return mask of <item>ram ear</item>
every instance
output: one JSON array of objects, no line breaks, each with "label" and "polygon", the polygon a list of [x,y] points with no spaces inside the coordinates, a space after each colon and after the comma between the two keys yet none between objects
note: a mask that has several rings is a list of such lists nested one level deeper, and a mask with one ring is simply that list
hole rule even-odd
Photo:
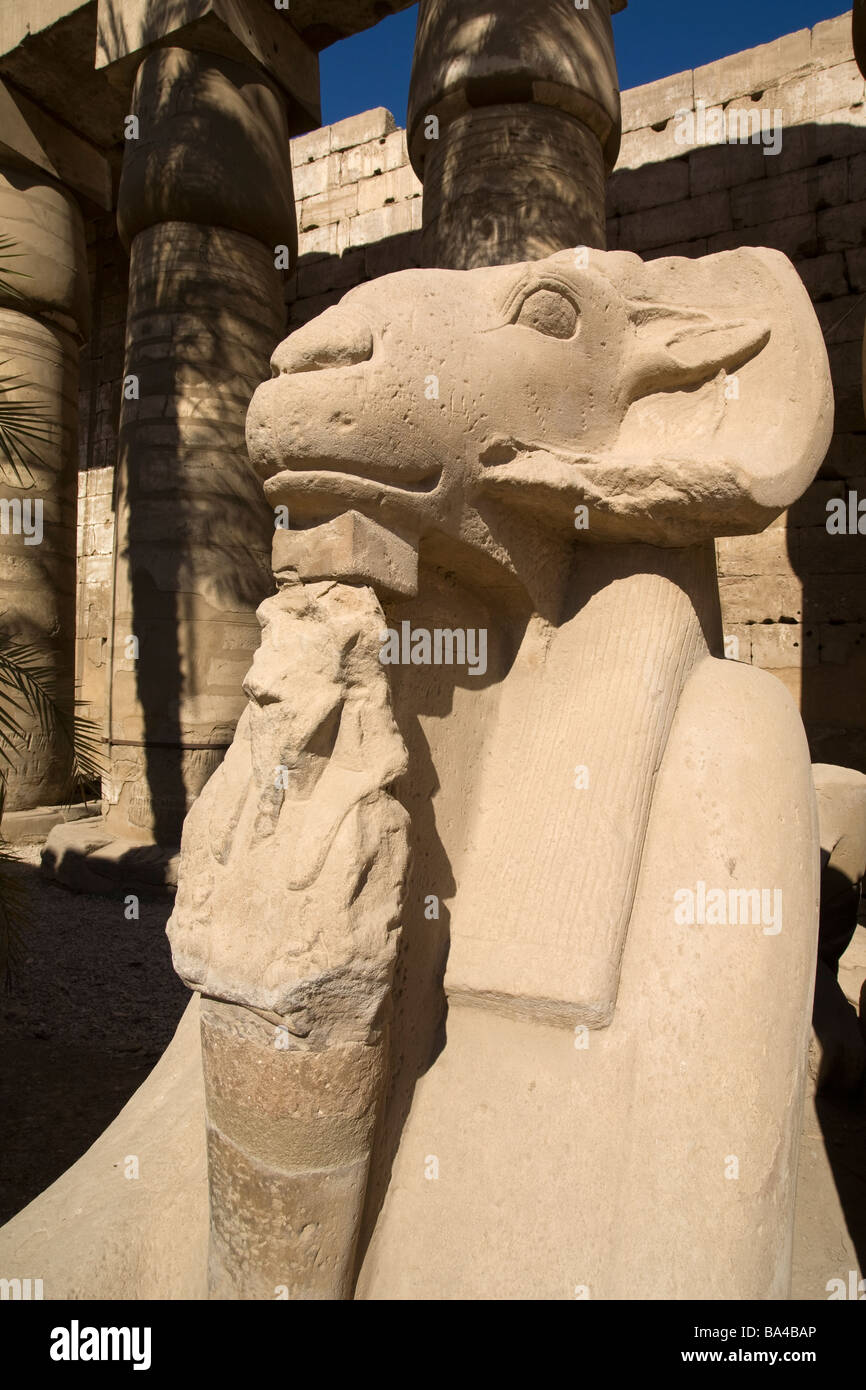
[{"label": "ram ear", "polygon": [[823,334],[805,288],[790,260],[773,249],[746,247],[699,258],[661,258],[647,263],[621,258],[610,264],[624,303],[627,326],[620,377],[620,424],[609,460],[624,469],[641,464],[654,485],[653,516],[680,516],[683,526],[669,526],[670,535],[682,532],[691,514],[696,535],[728,535],[760,530],[801,495],[816,474],[832,437],[833,393]]},{"label": "ram ear", "polygon": [[633,330],[633,350],[628,361],[626,389],[632,401],[654,392],[687,389],[712,379],[721,371],[732,373],[756,356],[768,343],[771,331],[768,323],[748,318],[728,318],[720,320],[707,313],[672,305],[632,300],[627,302],[627,311]]}]

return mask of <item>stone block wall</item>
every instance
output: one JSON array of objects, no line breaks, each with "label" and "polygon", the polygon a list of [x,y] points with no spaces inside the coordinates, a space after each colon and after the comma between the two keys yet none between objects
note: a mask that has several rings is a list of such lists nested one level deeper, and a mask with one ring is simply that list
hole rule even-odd
[{"label": "stone block wall", "polygon": [[[819,478],[803,499],[760,536],[722,540],[717,548],[728,653],[770,670],[785,683],[802,709],[815,759],[866,768],[866,536],[828,534],[826,502],[855,492],[866,501],[866,422],[861,395],[860,356],[866,310],[866,106],[864,82],[853,60],[850,13],[738,55],[623,93],[623,150],[609,186],[608,247],[635,251],[647,259],[669,254],[697,256],[746,244],[776,247],[794,259],[825,330],[836,395],[836,434]],[[338,301],[352,285],[419,264],[422,189],[408,163],[405,134],[385,109],[378,108],[293,140],[292,157],[300,236],[298,269],[286,282],[287,332]],[[82,445],[80,616],[82,694],[104,703],[105,600],[112,524],[109,488],[122,366],[122,324],[114,266],[123,255],[110,228],[100,222],[91,246],[100,302],[82,408],[89,427]],[[721,120],[727,129],[735,118],[765,122],[760,143],[714,143],[697,139]],[[684,112],[695,113],[694,139],[689,140]]]},{"label": "stone block wall", "polygon": [[[825,335],[836,398],[835,438],[817,481],[796,505],[759,536],[720,540],[717,547],[723,611],[730,652],[779,676],[798,702],[809,734],[813,759],[866,768],[866,536],[828,534],[827,501],[854,493],[866,500],[866,423],[862,401],[861,351],[866,313],[866,85],[853,58],[850,12],[753,50],[623,93],[623,148],[609,187],[609,248],[635,250],[647,259],[665,255],[701,256],[743,245],[764,245],[784,251],[794,262],[812,298]],[[684,143],[684,136],[743,130],[756,112],[764,130],[757,143]],[[693,127],[681,113],[694,112]]]},{"label": "stone block wall", "polygon": [[297,327],[339,300],[346,290],[359,283],[419,264],[422,186],[409,165],[405,130],[397,129],[392,114],[383,108],[378,108],[292,140],[293,179],[298,212],[299,240],[298,268],[288,284],[289,329]]}]

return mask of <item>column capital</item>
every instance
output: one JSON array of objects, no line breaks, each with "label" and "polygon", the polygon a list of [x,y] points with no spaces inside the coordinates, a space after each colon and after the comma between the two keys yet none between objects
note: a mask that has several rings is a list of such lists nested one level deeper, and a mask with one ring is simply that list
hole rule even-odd
[{"label": "column capital", "polygon": [[103,152],[75,133],[0,79],[0,158],[38,170],[82,195],[103,210],[110,210],[113,205],[113,184],[111,167]]},{"label": "column capital", "polygon": [[80,342],[87,338],[90,328],[90,302],[84,224],[76,199],[56,181],[36,169],[0,165],[0,225],[15,244],[9,263],[3,270],[9,288],[0,288],[0,307],[39,317],[64,329]]},{"label": "column capital", "polygon": [[501,0],[493,12],[487,0],[421,0],[407,122],[410,159],[420,178],[431,141],[425,137],[425,120],[434,114],[442,128],[475,108],[528,103],[556,109],[576,118],[600,141],[608,170],[615,164],[620,141],[620,101],[610,13],[624,6],[603,0],[578,10],[572,0],[548,0],[542,11],[519,0]]},{"label": "column capital", "polygon": [[259,67],[253,68],[220,55],[177,47],[159,47],[148,52],[138,69],[130,108],[139,120],[138,136],[127,141],[118,198],[118,230],[127,247],[137,233],[160,222],[182,222],[226,227],[253,237],[270,247],[285,243],[294,259],[297,241],[295,207],[292,192],[289,136],[282,97]]},{"label": "column capital", "polygon": [[111,80],[129,86],[136,68],[146,54],[158,46],[182,47],[214,53],[241,63],[255,64],[275,82],[284,95],[290,134],[298,134],[321,125],[318,57],[296,31],[287,12],[276,9],[270,0],[174,0],[168,5],[165,0],[98,0],[95,69],[109,68]]}]

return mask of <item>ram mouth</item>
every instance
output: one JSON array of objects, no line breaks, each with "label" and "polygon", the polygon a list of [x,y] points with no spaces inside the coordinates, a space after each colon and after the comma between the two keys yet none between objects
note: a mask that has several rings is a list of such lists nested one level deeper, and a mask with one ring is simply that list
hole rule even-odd
[{"label": "ram mouth", "polygon": [[363,489],[372,493],[405,494],[429,494],[435,491],[441,480],[442,468],[434,467],[423,473],[394,482],[393,475],[386,475],[384,470],[365,466],[364,470],[356,472],[346,467],[345,462],[333,462],[325,460],[304,460],[298,464],[288,464],[273,474],[264,482],[264,489],[268,498],[285,490],[294,493],[315,492],[338,495],[341,489]]}]

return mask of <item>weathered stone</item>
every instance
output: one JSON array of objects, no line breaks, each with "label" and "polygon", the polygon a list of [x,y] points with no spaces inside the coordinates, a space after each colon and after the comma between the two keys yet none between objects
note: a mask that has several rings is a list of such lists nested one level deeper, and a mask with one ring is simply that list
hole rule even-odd
[{"label": "weathered stone", "polygon": [[[405,768],[405,750],[388,709],[386,675],[377,658],[382,617],[370,589],[342,584],[304,585],[297,581],[260,606],[263,640],[244,685],[250,700],[225,761],[202,792],[185,824],[178,896],[169,931],[176,969],[192,988],[194,979],[206,994],[305,1020],[304,1035],[351,1036],[373,1024],[393,963],[405,863],[405,812],[384,790]],[[298,660],[304,665],[304,680],[298,680]],[[275,863],[277,845],[285,846]]]},{"label": "weathered stone", "polygon": [[828,111],[835,110],[843,107],[849,109],[863,106],[866,87],[863,74],[859,70],[856,64],[853,60],[840,66],[815,73],[815,96],[814,115],[819,116]]},{"label": "weathered stone", "polygon": [[765,93],[790,75],[799,71],[807,72],[812,62],[812,40],[810,29],[802,29],[771,42],[721,60],[696,68],[694,72],[694,96],[709,106],[744,94]]},{"label": "weathered stone", "polygon": [[462,8],[459,24],[447,23],[445,0],[424,0],[419,15],[407,122],[410,153],[416,171],[422,178],[425,158],[436,146],[424,134],[424,121],[436,113],[442,126],[471,106],[498,106],[515,102],[544,104],[573,115],[592,129],[603,148],[608,169],[615,164],[620,127],[619,95],[609,6],[592,6],[578,12],[567,0],[551,0],[542,17],[511,1],[493,25],[481,0],[472,0]]},{"label": "weathered stone", "polygon": [[[116,834],[154,835],[165,844],[177,844],[184,813],[227,746],[244,702],[239,688],[208,682],[208,664],[244,633],[248,658],[256,642],[255,606],[270,589],[269,546],[274,524],[243,458],[243,408],[279,334],[282,316],[272,252],[240,233],[179,222],[160,224],[139,234],[133,246],[126,374],[138,378],[138,398],[124,399],[121,418],[117,512],[118,571],[114,604],[112,738],[112,776],[119,789],[108,815]],[[202,468],[202,447],[207,449],[208,468]]]},{"label": "weathered stone", "polygon": [[421,229],[421,199],[414,199],[380,208],[360,215],[349,222],[346,235],[346,244],[350,247],[360,247],[414,230]]},{"label": "weathered stone", "polygon": [[98,804],[79,803],[75,805],[37,807],[27,810],[5,813],[2,820],[2,837],[4,841],[14,844],[27,843],[42,843],[55,825],[99,816],[100,808]]},{"label": "weathered stone", "polygon": [[811,57],[813,62],[823,68],[829,68],[850,61],[852,49],[852,37],[850,17],[845,13],[836,17],[817,23],[812,29]]},{"label": "weathered stone", "polygon": [[422,192],[422,186],[410,166],[406,165],[401,169],[362,181],[358,186],[358,213],[363,213],[390,203],[395,203],[406,199],[420,197]]},{"label": "weathered stone", "polygon": [[778,160],[766,158],[761,145],[737,143],[703,147],[693,150],[689,156],[690,192],[692,197],[729,188],[734,188],[753,181],[765,179],[775,171]]},{"label": "weathered stone", "polygon": [[665,122],[679,110],[694,110],[694,88],[693,73],[689,70],[629,89],[622,94],[622,128],[624,133]]},{"label": "weathered stone", "polygon": [[623,170],[613,175],[608,186],[608,210],[614,214],[625,214],[646,208],[681,202],[689,197],[689,162],[684,158],[667,163],[652,165],[640,170]]},{"label": "weathered stone", "polygon": [[395,121],[392,113],[385,108],[379,107],[335,123],[329,128],[330,134],[329,145],[330,151],[342,151],[373,140],[386,137],[395,131]]},{"label": "weathered stone", "polygon": [[312,162],[326,159],[331,150],[331,127],[322,127],[306,134],[295,137],[290,143],[290,154],[293,167],[301,166]]},{"label": "weathered stone", "polygon": [[229,744],[243,701],[237,683],[221,678],[228,663],[250,655],[255,639],[254,609],[271,588],[268,549],[273,523],[244,460],[243,418],[246,401],[284,327],[280,277],[274,254],[282,245],[285,265],[294,261],[296,231],[285,111],[281,96],[262,71],[210,53],[163,47],[147,54],[139,70],[132,100],[142,137],[127,142],[117,210],[121,234],[132,243],[124,382],[118,449],[117,568],[112,640],[111,757],[107,817],[115,835],[176,846],[185,812]]},{"label": "weathered stone", "polygon": [[263,74],[216,55],[171,48],[153,51],[140,64],[131,105],[140,122],[139,139],[127,140],[118,203],[118,228],[127,247],[138,232],[167,221],[217,225],[256,237],[268,245],[286,244],[293,252],[296,234],[286,118],[280,98]]},{"label": "weathered stone", "polygon": [[834,300],[848,294],[850,269],[846,275],[846,257],[839,253],[829,253],[801,261],[798,268],[812,299],[815,303]]},{"label": "weathered stone", "polygon": [[716,546],[719,571],[721,576],[740,575],[762,575],[777,574],[796,577],[796,568],[791,559],[791,535],[785,528],[771,528],[756,535],[719,538]]},{"label": "weathered stone", "polygon": [[401,270],[420,267],[422,250],[421,243],[421,231],[414,230],[378,243],[374,243],[364,248],[364,260],[367,279],[375,279]]},{"label": "weathered stone", "polygon": [[712,253],[735,249],[742,246],[767,246],[795,260],[812,257],[829,248],[821,243],[818,234],[818,215],[813,212],[784,218],[755,227],[743,227],[710,235],[708,239],[708,249]]},{"label": "weathered stone", "polygon": [[132,891],[172,888],[177,884],[178,851],[148,843],[135,843],[126,838],[118,839],[103,817],[58,822],[49,832],[43,849],[41,862],[42,872],[73,891],[117,895]]},{"label": "weathered stone", "polygon": [[358,190],[355,185],[326,191],[316,196],[306,198],[300,205],[300,215],[299,226],[301,233],[354,216],[358,210]]},{"label": "weathered stone", "polygon": [[760,624],[754,625],[751,637],[752,663],[767,670],[796,667],[811,667],[818,664],[818,645],[816,639],[806,639],[802,625],[782,624]]},{"label": "weathered stone", "polygon": [[795,171],[777,178],[761,180],[743,185],[731,191],[731,210],[735,228],[756,226],[819,209],[834,207],[848,202],[847,168],[845,161],[838,161],[807,172]]},{"label": "weathered stone", "polygon": [[832,368],[832,352],[838,350],[841,345],[858,343],[862,340],[866,305],[861,295],[852,295],[844,294],[837,299],[816,306],[816,313],[824,331],[831,355]]},{"label": "weathered stone", "polygon": [[348,184],[399,169],[408,164],[408,155],[405,130],[394,130],[390,135],[344,150],[340,155],[339,183]]},{"label": "weathered stone", "polygon": [[298,268],[298,298],[308,299],[312,296],[329,293],[335,290],[344,290],[353,286],[368,277],[366,272],[364,250],[358,249],[344,254],[335,260],[314,260],[301,263]]},{"label": "weathered stone", "polygon": [[330,162],[330,158],[323,158],[307,163],[302,163],[294,166],[292,175],[294,192],[297,202],[325,193],[333,181]]},{"label": "weathered stone", "polygon": [[[293,376],[309,362],[323,365],[342,360],[352,372],[368,353],[360,324],[374,325],[377,321],[376,303],[383,286],[360,287],[349,294],[327,324],[324,318],[290,340],[280,377],[260,388],[251,407],[248,436],[252,459],[265,477],[269,495],[284,500],[293,496],[296,506],[316,496],[321,507],[329,497],[361,509],[372,506],[386,521],[410,529],[421,524],[422,532],[455,523],[447,520],[461,495],[459,477],[450,475],[446,491],[440,486],[433,494],[428,491],[435,475],[424,474],[421,457],[416,460],[404,450],[395,457],[388,417],[383,417],[384,403],[423,438],[433,422],[422,428],[428,404],[420,390],[415,397],[406,387],[389,391],[380,361],[377,391],[373,397],[360,396],[362,414],[358,417],[359,440],[363,438],[368,478],[360,474],[353,479],[326,471],[298,472],[298,460],[286,470],[286,463],[302,445],[302,457],[325,458],[326,436],[319,434],[315,421],[327,418],[327,410],[315,409],[316,398],[326,399],[335,387],[326,376],[319,387],[306,370]],[[597,489],[593,489],[585,470],[582,484],[570,480],[570,466],[557,456],[535,450],[524,458],[519,450],[487,440],[479,420],[479,438],[473,448],[486,463],[487,475],[486,487],[495,499],[517,498],[519,489],[529,488],[534,499],[531,509],[537,516],[546,516],[550,525],[571,525],[574,498],[581,498],[588,503],[597,535],[613,535],[672,540],[677,532],[671,501],[655,499],[646,509],[635,494],[622,506],[627,494],[617,488],[618,504],[605,516],[606,507]],[[423,361],[435,360],[441,354],[433,335],[435,294],[442,299],[442,321],[450,326],[456,322],[455,312],[449,309],[453,296],[459,296],[460,310],[479,336],[466,358],[485,379],[483,422],[497,418],[491,407],[491,392],[496,373],[492,363],[485,364],[485,352],[500,352],[493,340],[494,321],[489,317],[501,311],[486,308],[494,271],[477,272],[478,297],[469,309],[470,281],[442,271],[403,275],[399,294],[392,295],[392,306],[400,305],[406,318],[403,328],[392,307],[390,335],[400,341],[399,381],[405,383],[424,380],[421,364],[413,365],[413,354],[423,353]],[[604,1017],[606,985],[599,980],[580,986],[580,1005],[576,994],[567,1005],[557,1005],[540,981],[544,970],[551,968],[561,987],[565,963],[554,964],[555,956],[534,954],[532,960],[519,953],[517,940],[493,952],[494,967],[486,939],[470,942],[463,939],[453,919],[450,972],[452,993],[480,999],[481,989],[470,982],[475,971],[489,979],[483,997],[504,1007],[514,990],[513,1008],[521,1011],[537,1007],[543,1017],[559,1017],[557,1010],[585,1008],[587,1018]],[[610,293],[619,276],[640,275],[644,278],[638,304],[647,296],[661,304],[677,285],[677,298],[684,293],[687,274],[704,283],[713,263],[661,262],[652,267],[643,267],[633,258],[617,254],[607,257],[590,255],[588,271],[577,267],[573,253],[565,253],[532,268],[540,286],[551,273],[574,278],[575,293],[581,304],[583,331],[580,339],[572,339],[563,331],[548,339],[536,334],[538,343],[554,341],[556,337],[582,344],[578,351],[589,351],[592,315],[603,313],[609,346],[614,342],[614,316]],[[830,430],[826,402],[826,365],[809,404],[820,422],[814,448],[810,446],[808,472],[790,491],[786,500],[793,500],[817,465]],[[716,359],[689,368],[669,361],[666,367],[647,343],[647,387],[651,393],[663,384],[672,385],[677,373],[695,371],[699,380],[717,371]],[[780,347],[788,334],[773,335],[755,325],[751,346],[734,347],[733,319],[729,328],[721,331],[720,350],[732,352],[741,364],[774,340]],[[759,294],[767,307],[770,281],[765,281],[760,291],[748,272],[745,252],[737,265],[746,275],[740,285],[744,313],[754,314]],[[664,584],[655,598],[649,590],[642,600],[629,600],[633,612],[641,604],[643,634],[653,629],[655,604],[664,611]],[[716,531],[739,529],[732,517],[722,523],[720,511],[724,489],[719,490],[706,510],[707,523]],[[478,549],[488,549],[492,559],[500,553],[492,539],[485,539],[477,521],[465,520],[462,532]],[[513,278],[521,286],[520,299],[531,303],[533,278],[525,285],[526,267],[497,270],[497,279]],[[810,309],[796,278],[790,275],[789,304],[803,314],[803,323],[809,322]],[[700,534],[700,506],[696,506],[697,494],[693,485],[688,494],[690,513],[686,534],[694,542]],[[426,330],[421,343],[411,317],[411,289],[424,306]],[[753,271],[762,276],[776,273],[776,259],[758,252]],[[447,432],[439,438],[438,451],[442,458],[456,455],[461,445]],[[483,911],[480,901],[465,897],[461,911],[469,919],[476,919]],[[589,374],[568,356],[567,379],[582,382]],[[600,613],[598,620],[606,631],[623,631],[622,619]],[[803,390],[800,372],[795,369],[786,412]],[[583,970],[590,970],[586,946],[577,949],[572,942],[568,958],[581,960]],[[740,382],[739,410],[743,409],[743,390],[748,401],[747,369],[743,364],[737,369]],[[644,455],[647,447],[646,422],[637,410],[633,427],[639,432]],[[762,390],[755,395],[755,423],[766,414],[766,400]],[[526,913],[516,893],[511,895],[509,917],[514,913],[524,921]],[[511,426],[511,438],[524,437],[530,427],[515,420]],[[628,425],[619,424],[619,447],[628,453]],[[605,406],[599,407],[602,413],[595,425],[586,426],[590,434],[602,430]],[[609,917],[610,907],[600,907],[589,915],[594,919]],[[610,660],[621,665],[626,654],[617,647]],[[501,412],[513,415],[514,401],[502,402]],[[623,865],[616,875],[618,884],[629,877]],[[518,974],[521,981],[518,1000],[516,987],[507,983]],[[750,435],[750,459],[757,458],[754,436]],[[701,476],[717,478],[716,468],[708,466]],[[730,292],[735,267],[731,263],[726,283]],[[627,640],[638,662],[641,658],[632,637]],[[428,489],[419,495],[417,488],[420,481],[428,479]],[[355,446],[347,440],[340,451],[350,454]],[[657,519],[665,513],[665,531],[659,532]],[[670,306],[668,311],[678,317],[686,311]],[[399,494],[402,477],[412,486]],[[738,321],[740,333],[748,333],[745,321]],[[679,320],[685,333],[689,314]],[[507,297],[504,285],[495,302]],[[558,351],[572,354],[575,348],[559,347]],[[552,905],[544,912],[545,919],[554,913]],[[658,320],[653,319],[653,332],[659,332]],[[569,398],[566,408],[573,413],[574,405]],[[609,962],[617,958],[614,952],[604,958]],[[619,312],[628,313],[625,299]],[[557,523],[557,508],[561,506],[561,521]],[[519,552],[514,549],[512,563],[516,563]],[[811,318],[813,342],[817,331]],[[647,285],[656,276],[654,291]],[[470,398],[482,397],[476,388]],[[535,395],[532,410],[540,408]],[[774,454],[773,468],[778,468],[778,457]],[[517,532],[513,533],[512,546],[517,544]],[[654,487],[659,485],[658,474],[654,474]],[[553,312],[554,305],[546,305],[546,312]],[[278,460],[283,460],[283,471],[279,471]],[[742,417],[737,415],[738,427],[742,427]],[[538,1001],[534,1007],[531,1002],[534,993]],[[497,835],[491,822],[490,835]],[[780,510],[785,500],[779,495]],[[777,262],[781,273],[784,262]],[[282,350],[275,358],[280,363]],[[551,417],[545,408],[550,428]],[[442,419],[439,430],[447,425]]]},{"label": "weathered stone", "polygon": [[732,226],[730,194],[725,190],[685,200],[676,204],[651,209],[623,216],[620,225],[620,245],[622,249],[632,249],[639,246],[645,251],[669,242],[673,226],[683,240],[700,237],[712,237],[729,230]]},{"label": "weathered stone", "polygon": [[445,0],[423,0],[419,15],[407,122],[410,159],[425,187],[423,255],[426,264],[462,268],[511,262],[578,244],[604,246],[604,178],[616,161],[621,128],[619,100],[609,5],[597,5],[577,11],[565,0],[550,0],[542,18],[510,0],[494,25],[482,0],[471,0],[461,8],[459,23],[449,22]]},{"label": "weathered stone", "polygon": [[[427,1298],[447,1287],[454,1298],[574,1297],[576,1282],[592,1300],[628,1297],[688,1298],[697,1286],[709,1297],[787,1297],[794,1182],[817,923],[817,862],[808,755],[795,708],[774,678],[731,661],[701,665],[687,691],[659,778],[615,1020],[577,1051],[563,1030],[449,1005],[447,1045],[415,1092],[382,1211],[361,1269],[356,1298]],[[784,883],[785,925],[777,936],[763,936],[760,927],[674,926],[671,908],[674,890],[695,883],[698,867],[707,884],[729,884],[732,862],[737,884]],[[769,811],[766,778],[768,747],[778,769],[790,769],[791,781]],[[624,1093],[642,1100],[629,1106],[629,1145],[603,1106]],[[739,1181],[725,1181],[730,1134],[736,1132]],[[730,1028],[738,1037],[738,1081],[731,1087]],[[797,853],[808,867],[793,894],[788,887]],[[527,1134],[532,1134],[532,1163],[514,1160]],[[771,988],[780,968],[790,984],[783,1001]],[[765,1017],[771,995],[784,1017]],[[489,1222],[493,1193],[504,1215]],[[664,1246],[669,1258],[655,1265],[651,1252]],[[624,1178],[611,1207],[612,1175]],[[738,809],[730,819],[718,813],[727,804]],[[433,1157],[438,1181],[428,1181]]]},{"label": "weathered stone", "polygon": [[12,243],[4,260],[0,304],[0,373],[7,410],[16,404],[34,413],[2,462],[2,630],[7,640],[32,648],[28,664],[43,668],[43,684],[52,690],[64,714],[50,728],[20,701],[9,711],[21,732],[12,739],[19,754],[5,771],[5,810],[20,811],[63,802],[69,795],[73,752],[69,732],[75,694],[74,681],[77,393],[80,345],[90,328],[83,220],[74,199],[39,172],[10,168],[0,173],[0,209],[3,231]]},{"label": "weathered stone", "polygon": [[305,581],[336,579],[347,582],[371,584],[379,595],[392,597],[396,595],[411,596],[418,592],[418,556],[415,548],[357,512],[349,511],[326,523],[308,530],[296,531],[280,528],[275,529],[272,554],[273,570],[278,579],[286,571],[292,571]]},{"label": "weathered stone", "polygon": [[203,999],[201,1014],[211,1200],[210,1284],[212,1297],[273,1298],[283,1289],[289,1298],[346,1298],[351,1292],[355,1247],[364,1197],[372,1133],[383,1076],[382,1043],[349,1042],[319,1050],[308,1048],[275,1019],[272,1023],[236,1006]]},{"label": "weathered stone", "polygon": [[759,577],[730,577],[720,579],[720,590],[722,611],[726,627],[732,623],[772,621],[798,621],[802,618],[803,596],[803,586],[801,577],[795,580],[779,576],[769,577],[763,575]]},{"label": "weathered stone", "polygon": [[153,44],[174,43],[231,59],[262,70],[281,87],[284,101],[291,113],[293,128],[302,130],[321,121],[318,57],[299,35],[295,26],[286,22],[275,6],[260,7],[251,0],[172,0],[172,4],[153,4],[143,0],[99,0],[97,25],[95,67],[113,66],[113,81],[119,86]]},{"label": "weathered stone", "polygon": [[817,228],[823,251],[828,252],[846,251],[852,248],[861,247],[866,241],[866,199],[839,207],[832,207],[817,213]]},{"label": "weathered stone", "polygon": [[112,182],[110,166],[103,152],[54,119],[20,93],[0,81],[0,153],[4,159],[11,155],[28,166],[34,167],[108,210],[112,208]]},{"label": "weathered stone", "polygon": [[651,127],[628,131],[623,134],[616,166],[616,170],[641,168],[645,164],[677,159],[687,152],[678,134],[675,119],[669,119],[661,130],[656,130]]},{"label": "weathered stone", "polygon": [[339,257],[348,244],[348,238],[343,225],[338,223],[330,223],[300,234],[298,241],[298,254],[301,259],[313,256]]},{"label": "weathered stone", "polygon": [[343,295],[340,289],[299,299],[292,305],[289,327],[292,332],[312,319],[317,317],[327,309],[337,304]]},{"label": "weathered stone", "polygon": [[[349,1292],[383,1069],[382,1015],[394,960],[408,854],[406,813],[386,789],[405,768],[405,748],[391,716],[386,677],[378,657],[383,616],[371,588],[332,581],[305,585],[296,577],[259,609],[265,635],[244,686],[251,700],[225,762],[201,794],[185,824],[177,902],[168,927],[176,970],[187,980],[200,978],[207,994],[230,1005],[205,1004],[202,1014],[211,1206],[209,1280],[212,1297],[273,1297],[276,1286],[287,1286],[290,1297],[345,1297]],[[356,519],[354,568],[366,544],[374,568],[382,562],[369,549],[370,523]],[[256,1062],[260,1087],[250,1089],[249,1070]],[[271,1029],[249,1008],[273,1013]],[[303,536],[307,557],[316,537]],[[331,531],[338,542],[344,521]]]}]

